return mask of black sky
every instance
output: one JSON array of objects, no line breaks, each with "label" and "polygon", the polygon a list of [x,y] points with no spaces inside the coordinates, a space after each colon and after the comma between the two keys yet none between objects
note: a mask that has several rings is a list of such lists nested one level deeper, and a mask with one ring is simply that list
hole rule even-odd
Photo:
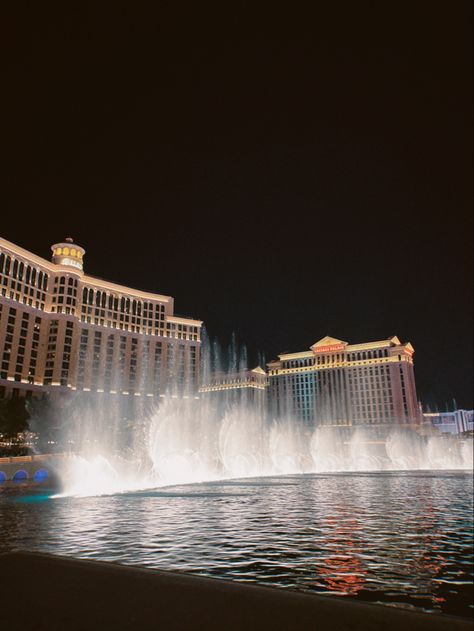
[{"label": "black sky", "polygon": [[177,312],[204,319],[209,333],[227,342],[233,330],[254,354],[260,349],[269,359],[279,352],[304,350],[326,333],[352,343],[396,335],[414,345],[419,395],[426,404],[472,406],[472,233],[471,1],[458,0],[453,3],[332,3],[330,10],[317,3],[307,14],[287,3],[286,13],[256,14],[254,4],[225,5],[220,14],[204,14],[201,5],[190,13],[183,4],[174,12],[157,2],[152,13],[130,2],[125,9],[80,5],[44,13],[44,6],[9,12],[3,19],[3,196],[0,235],[47,258],[50,244],[70,235],[86,248],[87,272],[132,286],[174,295]]}]

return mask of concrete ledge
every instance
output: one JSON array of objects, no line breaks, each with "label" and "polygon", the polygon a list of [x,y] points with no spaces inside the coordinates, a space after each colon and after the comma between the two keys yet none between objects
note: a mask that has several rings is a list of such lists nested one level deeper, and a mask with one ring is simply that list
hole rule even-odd
[{"label": "concrete ledge", "polygon": [[472,623],[468,620],[447,616],[430,615],[339,598],[323,597],[184,574],[150,570],[94,561],[79,560],[36,553],[12,552],[0,555],[0,626],[1,630],[71,631],[103,629],[109,631],[140,631],[157,630],[176,631],[220,629],[224,631],[251,631],[255,630],[288,631],[308,630],[327,631],[400,631],[439,631],[472,631]]}]

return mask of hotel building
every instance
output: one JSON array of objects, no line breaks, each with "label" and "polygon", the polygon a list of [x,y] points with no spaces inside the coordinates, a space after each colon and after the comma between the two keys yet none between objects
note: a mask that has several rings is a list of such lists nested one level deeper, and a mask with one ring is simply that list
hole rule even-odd
[{"label": "hotel building", "polygon": [[173,297],[133,289],[87,275],[83,271],[84,249],[69,239],[53,245],[51,262],[0,238],[0,397],[19,396],[40,396],[46,392],[95,392],[136,396],[159,397],[176,390],[192,396],[197,393],[199,378],[201,321],[175,315]]},{"label": "hotel building", "polygon": [[429,412],[423,413],[423,420],[442,433],[457,434],[461,434],[474,431],[474,410],[461,410],[463,409],[449,412],[437,412],[433,413]]},{"label": "hotel building", "polygon": [[212,374],[207,383],[202,384],[199,390],[203,397],[210,399],[224,405],[236,403],[249,405],[263,416],[266,414],[266,392],[268,384],[268,376],[262,368],[259,366],[253,369],[227,373],[223,372]]},{"label": "hotel building", "polygon": [[384,340],[359,344],[352,344],[327,336],[318,341],[307,351],[279,355],[278,359],[268,364],[269,387],[268,392],[270,413],[275,417],[288,416],[297,417],[309,426],[357,426],[419,423],[420,413],[416,392],[413,362],[414,349],[410,343],[401,343],[397,336]]}]

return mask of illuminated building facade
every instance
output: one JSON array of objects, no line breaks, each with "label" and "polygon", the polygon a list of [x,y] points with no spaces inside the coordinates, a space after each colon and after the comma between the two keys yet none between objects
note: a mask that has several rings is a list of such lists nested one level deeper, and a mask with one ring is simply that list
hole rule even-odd
[{"label": "illuminated building facade", "polygon": [[230,404],[235,403],[252,405],[252,408],[264,415],[266,407],[266,392],[268,384],[268,377],[264,370],[259,366],[254,369],[236,372],[223,373],[215,373],[211,375],[207,383],[203,384],[199,390],[205,397],[210,398],[221,403],[226,403]]},{"label": "illuminated building facade", "polygon": [[86,275],[83,270],[84,249],[69,239],[52,246],[52,262],[46,260],[0,238],[0,396],[40,396],[45,392],[91,392],[154,397],[176,390],[189,395],[197,393],[200,361],[201,321],[174,315],[174,301],[172,297],[136,290]]},{"label": "illuminated building facade", "polygon": [[310,426],[330,425],[335,426],[357,426],[419,423],[420,415],[416,392],[413,362],[414,350],[410,343],[402,344],[396,336],[386,340],[357,344],[352,344],[327,336],[314,344],[308,351],[279,355],[278,359],[268,364],[269,387],[268,394],[271,414],[276,417],[288,415],[299,418]]},{"label": "illuminated building facade", "polygon": [[456,410],[449,412],[439,412],[431,413],[429,412],[423,413],[423,417],[424,421],[429,423],[441,433],[460,434],[474,431],[474,410]]}]

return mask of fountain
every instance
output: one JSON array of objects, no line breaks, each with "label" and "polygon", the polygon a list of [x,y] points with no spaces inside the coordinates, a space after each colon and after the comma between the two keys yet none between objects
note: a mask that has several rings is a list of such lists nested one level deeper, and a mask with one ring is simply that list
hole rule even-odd
[{"label": "fountain", "polygon": [[[230,390],[217,393],[202,393],[200,398],[181,396],[175,392],[170,392],[153,406],[138,397],[128,409],[114,396],[78,396],[69,402],[63,412],[67,422],[62,431],[61,443],[71,450],[71,456],[61,461],[58,472],[62,485],[61,495],[81,496],[109,494],[170,485],[236,478],[309,473],[437,469],[472,469],[472,443],[445,436],[422,436],[410,428],[394,428],[386,431],[384,440],[375,440],[370,428],[358,427],[354,428],[322,426],[313,428],[288,416],[278,419],[268,418],[263,409],[250,398],[246,390]],[[202,372],[205,380],[217,372],[240,376],[247,370],[245,349],[239,351],[234,339],[225,354],[217,343],[207,344],[204,350]]]}]

